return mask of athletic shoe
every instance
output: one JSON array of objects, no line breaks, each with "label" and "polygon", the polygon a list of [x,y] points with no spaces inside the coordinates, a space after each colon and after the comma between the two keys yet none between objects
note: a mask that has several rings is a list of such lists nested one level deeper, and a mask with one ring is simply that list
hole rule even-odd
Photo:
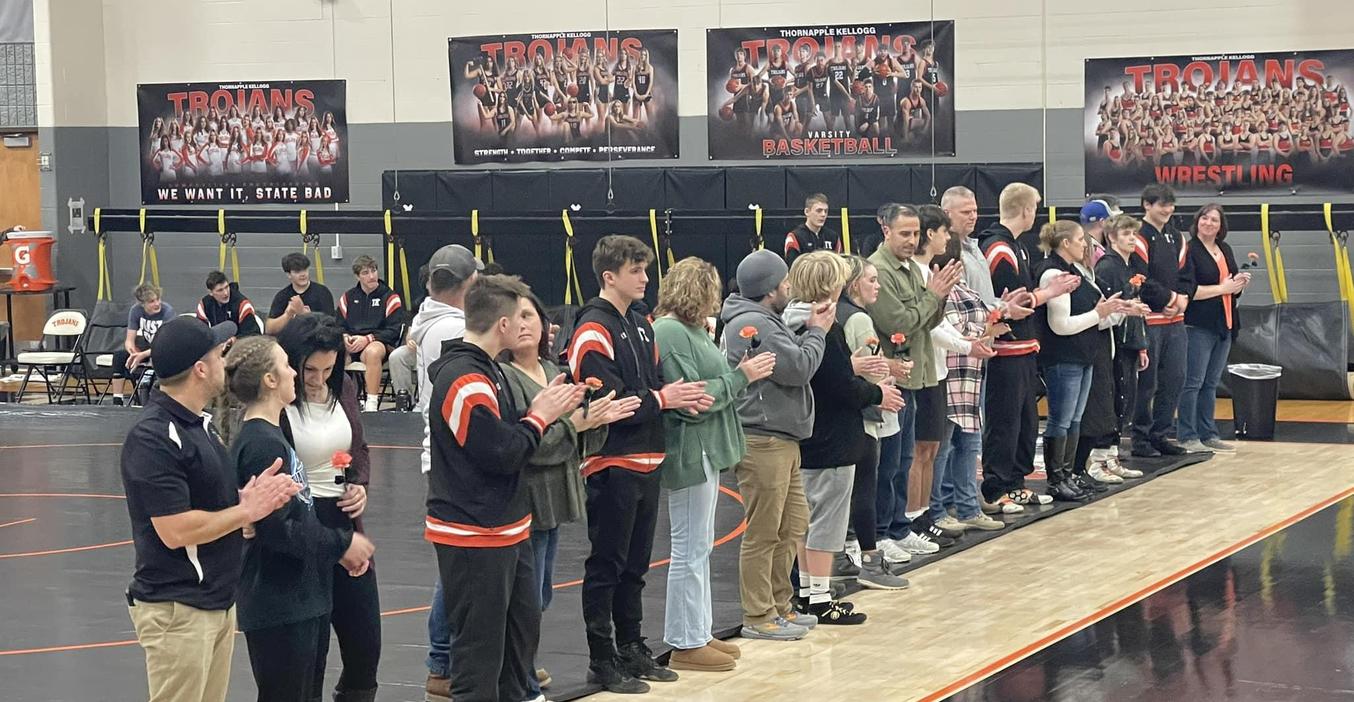
[{"label": "athletic shoe", "polygon": [[905,538],[894,542],[897,546],[912,555],[924,555],[937,553],[940,549],[939,544],[927,537],[914,531],[910,531]]},{"label": "athletic shoe", "polygon": [[437,676],[429,673],[425,686],[425,702],[451,702],[451,692],[450,688],[451,682],[449,677]]},{"label": "athletic shoe", "polygon": [[1007,492],[1005,497],[1015,504],[1020,505],[1047,505],[1053,503],[1053,498],[1049,495],[1045,495],[1039,494],[1027,488],[1022,488]]},{"label": "athletic shoe", "polygon": [[959,520],[969,528],[984,531],[995,531],[1003,529],[1006,525],[1004,522],[994,519],[981,512],[975,516],[966,520]]},{"label": "athletic shoe", "polygon": [[539,687],[544,688],[548,687],[552,684],[553,679],[549,672],[543,668],[535,668],[535,675]]},{"label": "athletic shoe", "polygon": [[1223,441],[1218,438],[1213,438],[1202,442],[1204,446],[1215,452],[1230,453],[1235,453],[1237,449],[1234,445]]},{"label": "athletic shoe", "polygon": [[859,541],[853,539],[846,542],[844,550],[847,556],[858,569],[861,564],[861,551]]},{"label": "athletic shoe", "polygon": [[913,521],[911,526],[913,531],[921,534],[933,541],[942,548],[947,548],[953,546],[956,539],[962,536],[962,532],[956,532],[938,528],[929,515],[925,514]]},{"label": "athletic shoe", "polygon": [[1125,479],[1135,479],[1143,477],[1143,472],[1129,468],[1121,464],[1116,456],[1110,456],[1106,462],[1106,471]]},{"label": "athletic shoe", "polygon": [[845,551],[833,554],[831,577],[835,579],[853,579],[860,575],[861,570],[860,567],[853,563]]},{"label": "athletic shoe", "polygon": [[1154,446],[1134,444],[1131,451],[1131,455],[1135,457],[1148,458],[1158,458],[1164,454]]},{"label": "athletic shoe", "polygon": [[817,619],[813,614],[806,612],[792,611],[778,619],[784,624],[790,624],[802,627],[810,630],[816,627],[818,623]]},{"label": "athletic shoe", "polygon": [[1091,496],[1102,494],[1109,490],[1107,485],[1100,483],[1081,473],[1074,473],[1070,479],[1082,491],[1087,493]]},{"label": "athletic shoe", "polygon": [[890,539],[880,539],[877,544],[878,549],[883,556],[885,561],[892,563],[904,564],[912,561],[912,554],[902,548],[898,541]]},{"label": "athletic shoe", "polygon": [[363,413],[377,412],[379,408],[379,398],[374,396],[369,396],[364,403],[362,411]]},{"label": "athletic shoe", "polygon": [[1064,502],[1084,503],[1090,499],[1092,495],[1081,489],[1079,485],[1073,479],[1068,479],[1058,483],[1049,485],[1049,494],[1055,501]]},{"label": "athletic shoe", "polygon": [[1189,453],[1193,454],[1200,453],[1212,453],[1212,449],[1207,446],[1198,439],[1194,439],[1182,443],[1177,446],[1185,453]]},{"label": "athletic shoe", "polygon": [[996,502],[988,502],[980,497],[980,503],[981,511],[989,515],[1004,514],[1019,514],[1024,511],[1024,507],[1016,503],[1006,495],[1001,495]]},{"label": "athletic shoe", "polygon": [[825,625],[856,625],[863,624],[868,616],[862,612],[849,611],[843,608],[834,600],[822,603],[810,605],[811,613],[818,618],[819,622]]},{"label": "athletic shoe", "polygon": [[1106,466],[1108,462],[1093,462],[1088,466],[1087,475],[1094,480],[1101,483],[1110,484],[1122,484],[1123,478],[1108,471]]},{"label": "athletic shoe", "polygon": [[741,659],[741,648],[736,644],[713,638],[707,645],[727,655],[736,660]]},{"label": "athletic shoe", "polygon": [[858,581],[861,586],[867,589],[897,590],[906,589],[910,585],[907,579],[892,574],[887,571],[883,558],[879,552],[868,554],[862,554],[863,562]]},{"label": "athletic shoe", "polygon": [[693,649],[676,649],[672,651],[669,662],[671,669],[713,672],[721,672],[733,670],[736,666],[736,661],[729,655],[711,646],[707,645]]},{"label": "athletic shoe", "polygon": [[741,638],[779,641],[790,641],[802,639],[807,635],[809,630],[805,627],[791,624],[780,617],[771,622],[755,625],[744,624],[740,631]]},{"label": "athletic shoe", "polygon": [[626,673],[637,679],[656,682],[672,682],[678,680],[678,674],[654,661],[652,651],[641,641],[636,641],[619,646],[619,661]]},{"label": "athletic shoe", "polygon": [[951,531],[961,535],[968,529],[968,525],[948,514],[937,521],[934,524],[949,536]]},{"label": "athletic shoe", "polygon": [[650,686],[646,683],[628,674],[617,659],[608,659],[601,661],[592,661],[589,667],[586,678],[588,683],[600,686],[607,691],[619,694],[643,694],[649,692]]},{"label": "athletic shoe", "polygon": [[1163,440],[1152,445],[1162,456],[1173,456],[1184,455],[1189,452],[1179,444],[1168,440]]}]

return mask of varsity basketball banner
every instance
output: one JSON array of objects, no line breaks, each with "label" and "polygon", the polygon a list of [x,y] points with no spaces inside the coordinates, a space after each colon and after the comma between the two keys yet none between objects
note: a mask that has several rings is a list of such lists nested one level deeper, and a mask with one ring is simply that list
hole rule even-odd
[{"label": "varsity basketball banner", "polygon": [[1165,183],[1184,193],[1322,193],[1349,192],[1354,186],[1354,138],[1351,134],[1348,86],[1354,83],[1354,50],[1311,51],[1138,58],[1089,59],[1085,64],[1085,182],[1087,191],[1135,195],[1148,183]]},{"label": "varsity basketball banner", "polygon": [[346,108],[346,82],[341,80],[215,83],[140,84],[137,91],[141,154],[141,187],[143,204],[218,204],[325,203],[347,202],[349,197]]},{"label": "varsity basketball banner", "polygon": [[954,21],[856,25],[717,29],[707,30],[707,75],[709,152],[712,159],[744,159],[954,156]]},{"label": "varsity basketball banner", "polygon": [[616,30],[458,37],[449,39],[454,160],[459,164],[574,160],[667,159],[678,157],[677,30]]}]

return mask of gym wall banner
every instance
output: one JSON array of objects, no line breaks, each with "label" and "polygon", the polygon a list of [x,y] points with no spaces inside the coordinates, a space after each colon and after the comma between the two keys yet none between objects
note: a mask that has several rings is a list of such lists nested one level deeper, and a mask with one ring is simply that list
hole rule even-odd
[{"label": "gym wall banner", "polygon": [[1136,195],[1148,182],[1166,183],[1182,193],[1348,193],[1354,185],[1354,138],[1351,134],[1349,85],[1354,84],[1354,50],[1309,51],[1136,58],[1089,59],[1085,64],[1084,146],[1086,191]]},{"label": "gym wall banner", "polygon": [[955,152],[954,109],[954,21],[762,28],[716,29],[707,30],[707,75],[709,154],[711,159],[743,159],[953,156]]},{"label": "gym wall banner", "polygon": [[457,164],[512,163],[539,161],[605,161],[613,159],[669,159],[678,157],[677,30],[617,30],[455,37],[449,39],[454,160]]},{"label": "gym wall banner", "polygon": [[139,84],[137,91],[141,154],[142,204],[210,204],[341,203],[349,200],[346,106],[346,82],[339,80],[214,83]]}]

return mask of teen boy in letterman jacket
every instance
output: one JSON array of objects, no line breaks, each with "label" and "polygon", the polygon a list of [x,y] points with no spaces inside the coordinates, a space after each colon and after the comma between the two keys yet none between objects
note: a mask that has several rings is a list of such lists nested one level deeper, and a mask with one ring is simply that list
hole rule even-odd
[{"label": "teen boy in letterman jacket", "polygon": [[1183,237],[1171,220],[1175,210],[1175,193],[1163,184],[1151,184],[1144,189],[1141,197],[1144,213],[1136,254],[1147,263],[1147,279],[1142,285],[1140,298],[1152,311],[1146,318],[1150,365],[1139,374],[1132,432],[1132,455],[1142,457],[1183,454],[1185,450],[1167,436],[1174,423],[1180,392],[1184,382],[1188,343],[1184,322],[1184,313],[1190,301],[1188,285],[1179,278],[1186,250]]},{"label": "teen boy in letterman jacket", "polygon": [[434,385],[429,407],[431,455],[425,536],[435,547],[451,636],[451,696],[458,701],[516,701],[529,699],[528,680],[532,675],[540,624],[540,598],[530,540],[531,514],[521,475],[547,426],[580,404],[585,388],[565,383],[561,374],[526,407],[517,407],[493,358],[539,321],[526,319],[526,310],[534,310],[529,289],[519,279],[505,276],[479,277],[466,295],[466,336],[443,343],[441,357],[428,369]]},{"label": "teen boy in letterman jacket", "polygon": [[582,597],[590,660],[588,681],[615,693],[647,692],[648,686],[636,678],[667,682],[678,676],[655,662],[641,635],[643,586],[651,556],[660,492],[658,469],[664,458],[663,410],[703,411],[714,401],[704,393],[704,382],[663,384],[652,325],[635,307],[643,300],[648,280],[646,270],[654,255],[640,240],[625,236],[603,236],[594,249],[592,262],[602,293],[581,309],[568,350],[568,365],[575,382],[601,381],[600,394],[614,392],[616,400],[637,395],[642,402],[632,417],[609,425],[608,438],[599,453],[585,460],[581,470],[586,483],[586,510],[591,551],[586,561]]}]

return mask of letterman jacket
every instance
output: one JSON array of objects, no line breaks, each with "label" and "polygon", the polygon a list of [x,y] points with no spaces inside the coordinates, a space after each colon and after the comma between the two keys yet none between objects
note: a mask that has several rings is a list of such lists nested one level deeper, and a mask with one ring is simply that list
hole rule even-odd
[{"label": "letterman jacket", "polygon": [[398,314],[402,308],[402,299],[393,290],[382,281],[370,294],[363,292],[360,284],[346,291],[338,300],[337,310],[347,332],[354,335],[370,335],[392,349],[400,344],[400,332],[401,322]]},{"label": "letterman jacket", "polygon": [[256,313],[251,301],[240,292],[237,283],[231,282],[230,287],[230,297],[226,304],[218,303],[213,296],[209,294],[202,297],[196,309],[196,316],[211,327],[227,321],[237,325],[237,338],[260,334],[260,329],[255,317]]},{"label": "letterman jacket", "polygon": [[[1028,251],[1018,243],[1014,234],[1002,224],[996,223],[980,234],[980,247],[986,260],[994,293],[998,298],[1009,291],[1022,288],[1032,292],[1038,287],[1033,277]],[[1011,328],[1011,332],[994,340],[992,346],[998,357],[1021,356],[1038,353],[1040,347],[1034,318],[1030,316],[1019,320],[1006,320]]]},{"label": "letterman jacket", "polygon": [[466,548],[497,548],[513,546],[530,537],[531,513],[522,475],[545,430],[547,424],[527,409],[516,406],[499,367],[481,348],[460,340],[449,340],[442,345],[442,355],[428,370],[434,386],[429,405],[431,460],[424,539],[431,543]]},{"label": "letterman jacket", "polygon": [[595,297],[580,310],[575,331],[568,346],[567,355],[569,371],[575,382],[585,382],[589,377],[602,381],[601,395],[614,390],[618,399],[634,395],[641,398],[641,405],[632,417],[609,425],[607,440],[598,453],[585,459],[582,465],[583,478],[612,467],[648,474],[658,469],[665,457],[665,436],[661,412],[665,409],[659,391],[663,384],[654,332],[649,321],[633,306],[622,316],[610,302]]},{"label": "letterman jacket", "polygon": [[1180,272],[1184,265],[1186,251],[1182,235],[1169,220],[1163,230],[1159,230],[1145,220],[1137,237],[1136,253],[1147,263],[1147,280],[1143,283],[1140,295],[1142,300],[1152,311],[1146,318],[1147,326],[1156,326],[1180,323],[1184,321],[1184,314],[1170,316],[1161,313],[1163,309],[1177,299],[1177,295],[1189,295],[1189,286],[1182,282]]}]

